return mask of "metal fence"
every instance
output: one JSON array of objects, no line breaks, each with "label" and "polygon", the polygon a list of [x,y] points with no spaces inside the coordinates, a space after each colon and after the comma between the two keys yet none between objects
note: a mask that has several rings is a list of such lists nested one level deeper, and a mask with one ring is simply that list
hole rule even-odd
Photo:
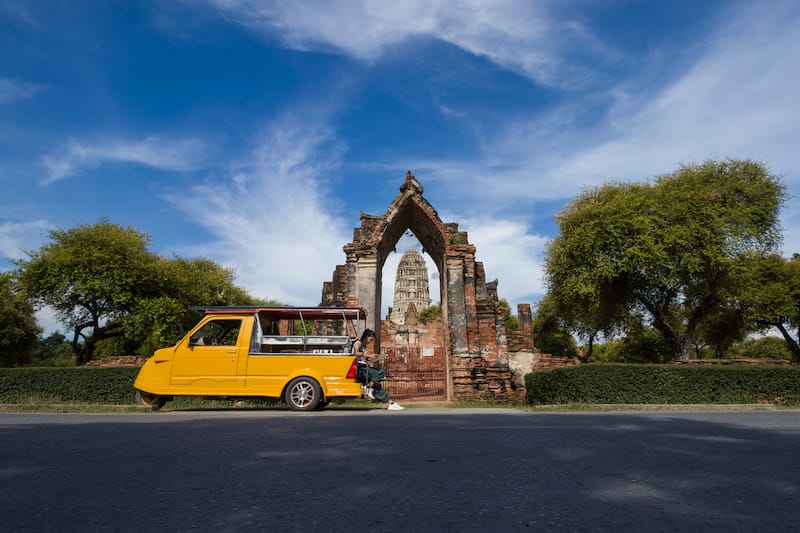
[{"label": "metal fence", "polygon": [[386,375],[382,383],[393,399],[402,400],[423,400],[434,401],[445,400],[447,395],[445,354],[442,348],[397,347],[386,350],[387,356],[385,361]]}]

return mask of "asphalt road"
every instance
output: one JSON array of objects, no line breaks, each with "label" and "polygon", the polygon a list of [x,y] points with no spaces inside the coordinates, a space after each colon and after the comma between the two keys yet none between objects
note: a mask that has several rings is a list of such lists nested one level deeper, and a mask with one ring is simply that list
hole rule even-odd
[{"label": "asphalt road", "polygon": [[800,526],[800,415],[798,411],[743,412],[547,414],[494,409],[410,409],[402,412],[362,409],[299,413],[285,411],[239,410],[123,414],[0,414],[0,531],[377,531],[482,531],[797,531]]}]

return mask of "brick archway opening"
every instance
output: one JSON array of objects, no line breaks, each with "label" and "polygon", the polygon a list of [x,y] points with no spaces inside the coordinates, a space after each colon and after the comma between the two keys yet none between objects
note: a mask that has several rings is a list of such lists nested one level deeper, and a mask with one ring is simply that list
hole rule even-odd
[{"label": "brick archway opening", "polygon": [[[388,343],[381,340],[381,303],[383,267],[404,233],[408,230],[415,235],[438,269],[442,316],[440,362],[431,364],[444,374],[444,397],[448,400],[488,401],[502,399],[519,399],[522,394],[509,367],[508,336],[497,296],[497,280],[487,283],[482,263],[475,261],[475,247],[468,242],[467,233],[459,230],[458,223],[443,223],[436,211],[422,195],[423,187],[409,171],[398,195],[382,217],[361,213],[361,226],[354,229],[354,240],[343,247],[347,264],[337,266],[332,281],[324,283],[321,305],[360,306],[368,310],[367,326],[377,332],[376,348],[382,350]],[[527,306],[527,329],[523,341],[525,348],[534,349],[530,332],[530,310]],[[400,358],[425,357],[422,353],[397,351]]]},{"label": "brick archway opening", "polygon": [[[394,399],[405,401],[444,401],[448,399],[448,355],[445,322],[441,316],[419,321],[419,313],[425,307],[415,307],[412,313],[396,300],[399,294],[395,292],[395,298],[380,322],[379,345],[377,349],[386,354],[384,365],[386,369],[385,386]],[[438,289],[439,309],[446,308],[446,293],[443,289],[442,272],[437,265],[444,261],[437,261],[429,255],[428,268],[438,274],[438,282],[428,284],[428,272],[426,268],[425,294],[434,298]],[[382,276],[394,276],[396,283],[403,287],[400,272],[386,266],[398,243],[408,243],[409,239],[401,238],[392,250],[386,249],[386,255],[380,258],[379,265],[382,275],[376,291],[382,295]],[[399,235],[411,234],[416,238],[418,229],[410,226]],[[383,310],[383,305],[376,303],[376,313]],[[416,246],[422,245],[417,237]],[[423,244],[423,254],[428,253]],[[430,304],[428,300],[423,306]]]}]

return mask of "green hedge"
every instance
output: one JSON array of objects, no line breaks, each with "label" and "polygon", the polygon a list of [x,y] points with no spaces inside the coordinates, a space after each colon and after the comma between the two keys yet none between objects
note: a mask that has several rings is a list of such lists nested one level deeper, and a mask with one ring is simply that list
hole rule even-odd
[{"label": "green hedge", "polygon": [[[527,400],[528,404],[691,404],[704,403],[717,404],[768,403],[790,405],[800,405],[800,366],[782,367],[736,365],[715,366],[589,364],[526,374]],[[109,367],[103,368],[0,368],[0,403],[10,404],[37,401],[57,403],[85,403],[119,405],[131,405],[134,397],[133,383],[139,369],[134,367]]]},{"label": "green hedge", "polygon": [[65,368],[53,368],[38,367],[34,368],[0,368],[0,403],[10,404],[37,401],[57,403],[85,403],[119,405],[133,404],[134,399],[133,383],[139,371],[137,367]]},{"label": "green hedge", "polygon": [[574,403],[599,404],[731,404],[749,403],[800,404],[800,367],[781,367],[734,365],[718,366],[650,365],[635,364],[589,364],[537,372],[526,375],[527,403],[532,404],[570,404]]}]

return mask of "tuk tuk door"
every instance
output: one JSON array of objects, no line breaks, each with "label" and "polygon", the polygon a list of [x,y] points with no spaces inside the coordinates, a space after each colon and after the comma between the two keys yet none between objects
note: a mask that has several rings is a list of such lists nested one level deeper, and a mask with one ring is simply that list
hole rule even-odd
[{"label": "tuk tuk door", "polygon": [[206,389],[229,388],[237,382],[237,368],[240,357],[246,357],[249,346],[249,327],[245,327],[245,317],[237,317],[223,318],[215,317],[207,320],[177,347],[172,367],[171,384]]}]

